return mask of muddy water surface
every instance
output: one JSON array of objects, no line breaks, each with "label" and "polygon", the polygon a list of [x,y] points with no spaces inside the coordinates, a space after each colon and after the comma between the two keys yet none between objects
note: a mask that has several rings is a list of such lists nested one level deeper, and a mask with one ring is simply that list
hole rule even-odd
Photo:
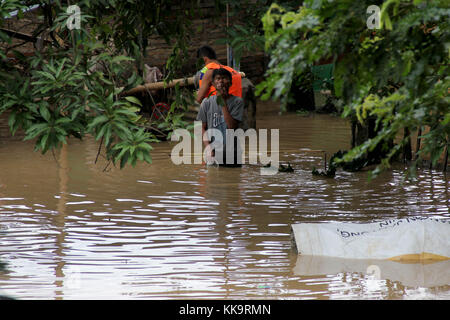
[{"label": "muddy water surface", "polygon": [[[449,217],[449,178],[437,171],[420,171],[417,182],[402,182],[403,167],[397,167],[369,184],[365,172],[352,173],[339,171],[335,179],[312,178],[311,168],[323,166],[323,154],[303,149],[325,150],[329,155],[340,149],[348,149],[350,133],[348,124],[341,119],[327,115],[301,116],[293,115],[281,116],[271,112],[259,115],[258,128],[280,128],[280,161],[292,163],[295,173],[281,173],[271,176],[261,176],[259,166],[245,165],[241,168],[207,168],[201,165],[174,165],[169,156],[174,143],[166,142],[154,145],[152,165],[143,164],[121,170],[111,167],[104,173],[106,163],[103,158],[94,164],[98,146],[94,140],[72,141],[59,153],[44,155],[33,153],[33,146],[27,142],[0,142],[0,260],[7,265],[0,273],[0,293],[20,299],[177,299],[187,298],[228,299],[450,299],[449,262],[429,265],[378,263],[373,261],[342,261],[298,256],[291,244],[290,224],[300,222],[367,222],[411,216]],[[371,272],[374,267],[378,272],[377,277]]]}]

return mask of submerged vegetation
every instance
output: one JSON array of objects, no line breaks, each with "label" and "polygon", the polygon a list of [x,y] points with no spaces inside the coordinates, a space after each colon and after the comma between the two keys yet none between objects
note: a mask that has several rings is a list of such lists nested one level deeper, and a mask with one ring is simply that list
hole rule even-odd
[{"label": "submerged vegetation", "polygon": [[322,176],[331,178],[335,177],[336,171],[339,167],[347,171],[353,172],[358,171],[371,164],[366,157],[353,158],[351,161],[346,162],[342,161],[337,161],[342,158],[349,152],[345,150],[339,150],[331,156],[325,170],[319,170],[313,167],[312,174],[316,176]]}]

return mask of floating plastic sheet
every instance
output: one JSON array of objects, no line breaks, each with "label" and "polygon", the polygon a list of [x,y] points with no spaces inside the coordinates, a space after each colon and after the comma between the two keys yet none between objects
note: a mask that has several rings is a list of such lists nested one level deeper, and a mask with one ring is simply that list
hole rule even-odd
[{"label": "floating plastic sheet", "polygon": [[422,261],[436,261],[450,259],[450,219],[438,219],[423,217],[412,217],[401,219],[394,219],[371,223],[362,224],[354,223],[307,223],[293,224],[292,228],[295,244],[299,254],[304,255],[336,257],[350,259],[386,259],[409,262]]}]

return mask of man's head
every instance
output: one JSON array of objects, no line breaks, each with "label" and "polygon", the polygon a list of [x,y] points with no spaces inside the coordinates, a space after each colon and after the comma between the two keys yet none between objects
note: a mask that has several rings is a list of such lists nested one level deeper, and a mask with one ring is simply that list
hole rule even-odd
[{"label": "man's head", "polygon": [[202,58],[206,65],[210,60],[216,60],[217,58],[215,51],[210,47],[206,45],[204,46],[203,46],[197,50],[197,58]]},{"label": "man's head", "polygon": [[229,87],[231,86],[232,82],[232,75],[229,71],[224,68],[220,68],[218,69],[214,69],[212,76],[212,84],[217,90],[222,92],[223,88],[228,94]]}]

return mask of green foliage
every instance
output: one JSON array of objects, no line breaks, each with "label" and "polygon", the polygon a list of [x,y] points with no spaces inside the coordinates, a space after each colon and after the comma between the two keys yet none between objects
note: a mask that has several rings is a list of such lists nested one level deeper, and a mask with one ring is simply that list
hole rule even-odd
[{"label": "green foliage", "polygon": [[[164,132],[167,132],[167,139],[170,140],[172,134],[175,130],[179,128],[183,128],[189,130],[193,130],[194,123],[185,120],[184,114],[187,110],[189,106],[195,105],[195,98],[193,92],[192,92],[185,88],[180,88],[179,84],[177,84],[174,89],[175,89],[174,99],[171,104],[169,112],[157,123],[157,128]],[[190,134],[193,136],[193,133]]]},{"label": "green foliage", "polygon": [[152,138],[151,134],[146,132],[142,128],[127,133],[124,139],[113,146],[108,154],[109,158],[113,159],[114,164],[118,161],[120,161],[120,168],[123,168],[127,163],[132,165],[134,168],[137,160],[146,162],[151,164],[150,150],[151,152],[152,148],[148,143],[150,141],[157,142],[157,139]]},{"label": "green foliage", "polygon": [[[149,44],[149,37],[153,35],[158,35],[164,38],[168,44],[174,45],[174,49],[175,55],[171,58],[178,57],[177,49],[185,47],[187,39],[187,30],[195,13],[196,1],[173,1],[139,0],[130,1],[118,0],[88,1],[84,1],[88,9],[87,12],[95,17],[95,21],[92,32],[103,42],[112,41],[115,47],[119,52],[123,51],[129,56],[134,58],[137,63],[138,69],[143,70],[143,60],[146,56],[146,49]],[[182,15],[175,15],[173,9],[177,7],[185,13]],[[169,73],[171,72],[173,68],[169,68]]]},{"label": "green foliage", "polygon": [[[224,36],[216,40],[216,44],[229,44],[233,51],[233,57],[236,64],[240,63],[241,58],[244,54],[256,52],[264,49],[265,45],[264,31],[261,20],[266,12],[270,5],[270,1],[262,0],[251,1],[223,0],[215,4],[219,14],[224,12],[228,7],[229,25]],[[293,1],[279,0],[286,8],[293,8],[298,6],[298,1]]]},{"label": "green foliage", "polygon": [[264,48],[264,36],[260,34],[259,30],[257,26],[251,25],[245,26],[238,24],[233,24],[227,31],[227,37],[219,39],[215,42],[218,44],[224,44],[228,43],[233,49],[233,56],[236,64],[240,64],[240,61],[243,54],[260,50]]},{"label": "green foliage", "polygon": [[[431,156],[432,163],[436,164],[445,146],[449,144],[450,126],[448,89],[450,84],[449,67],[450,44],[449,35],[450,10],[447,1],[407,1],[403,0],[375,1],[329,1],[307,0],[297,11],[288,11],[273,3],[263,19],[267,50],[271,57],[265,81],[257,87],[257,93],[264,99],[272,98],[286,100],[292,84],[306,78],[312,66],[329,58],[335,63],[333,84],[338,104],[343,106],[343,116],[363,122],[369,118],[375,118],[378,134],[344,155],[342,160],[347,162],[361,157],[377,148],[387,151],[379,166],[372,173],[372,177],[389,167],[391,162],[418,129],[426,127],[431,130],[422,137],[422,146],[411,165],[411,173],[426,155]],[[381,9],[381,29],[369,30],[365,22],[369,16],[366,12],[367,6],[377,4]],[[405,138],[394,140],[404,131],[408,133]],[[390,150],[389,141],[396,141]]]},{"label": "green foliage", "polygon": [[[143,129],[143,120],[137,113],[141,104],[137,98],[120,96],[122,92],[143,83],[141,75],[150,36],[160,35],[174,48],[168,63],[167,81],[174,76],[174,71],[181,66],[187,50],[188,32],[196,2],[161,1],[89,0],[76,1],[81,13],[81,29],[68,30],[67,23],[70,15],[66,12],[68,1],[27,1],[27,5],[38,3],[43,5],[39,11],[42,16],[33,33],[37,35],[44,31],[49,32],[51,42],[31,57],[26,57],[11,45],[11,38],[5,33],[0,32],[0,113],[9,112],[9,124],[12,135],[19,130],[25,131],[25,140],[35,140],[35,149],[43,153],[59,148],[71,136],[81,139],[88,133],[100,142],[99,152],[104,145],[107,160],[120,164],[121,169],[125,164],[135,165],[137,161],[151,162],[150,144],[157,141],[154,136]],[[10,11],[19,10],[18,19],[24,18],[20,10],[27,8],[22,1],[10,0],[0,2],[0,16],[7,17]],[[165,119],[169,128],[183,125],[177,117],[173,116]],[[185,15],[175,16],[172,10],[174,6],[181,7]],[[16,56],[16,60],[2,60],[12,53]],[[177,104],[183,98],[177,97]]]}]

